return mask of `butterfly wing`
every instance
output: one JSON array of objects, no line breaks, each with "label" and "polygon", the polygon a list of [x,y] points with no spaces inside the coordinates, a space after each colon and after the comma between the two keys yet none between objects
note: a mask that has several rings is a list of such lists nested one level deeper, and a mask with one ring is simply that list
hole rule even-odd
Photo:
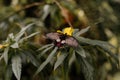
[{"label": "butterfly wing", "polygon": [[59,39],[60,35],[59,33],[52,33],[54,32],[46,34],[46,36],[48,39],[55,40]]},{"label": "butterfly wing", "polygon": [[78,45],[78,43],[76,39],[72,37],[69,37],[65,39],[65,43],[70,46],[77,47]]}]

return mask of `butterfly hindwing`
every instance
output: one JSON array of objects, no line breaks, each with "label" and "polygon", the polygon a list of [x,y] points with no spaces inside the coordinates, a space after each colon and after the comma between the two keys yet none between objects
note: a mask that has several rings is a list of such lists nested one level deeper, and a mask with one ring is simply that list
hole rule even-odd
[{"label": "butterfly hindwing", "polygon": [[76,39],[72,37],[69,37],[65,39],[65,43],[70,46],[77,47],[78,45],[78,43]]}]

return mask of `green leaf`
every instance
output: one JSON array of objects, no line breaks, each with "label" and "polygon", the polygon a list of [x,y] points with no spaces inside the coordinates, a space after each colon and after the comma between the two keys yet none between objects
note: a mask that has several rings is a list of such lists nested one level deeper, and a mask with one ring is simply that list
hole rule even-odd
[{"label": "green leaf", "polygon": [[76,57],[75,56],[75,50],[74,50],[70,59],[69,60],[69,64],[68,62],[69,68],[73,62],[73,60],[74,62]]},{"label": "green leaf", "polygon": [[53,48],[55,46],[50,46],[48,47],[39,54],[38,57],[39,58],[43,55],[49,50]]},{"label": "green leaf", "polygon": [[98,45],[97,46],[110,48],[114,48],[112,45],[107,42],[103,41],[96,40],[92,40],[87,38],[74,36],[80,43],[84,43],[89,44],[94,46]]},{"label": "green leaf", "polygon": [[90,28],[91,27],[86,27],[88,28],[85,28],[81,30],[74,35],[79,36],[82,34],[87,32]]},{"label": "green leaf", "polygon": [[63,64],[62,63],[67,56],[68,54],[66,52],[62,51],[60,56],[58,58],[54,66],[54,70],[61,65],[59,64]]},{"label": "green leaf", "polygon": [[80,56],[85,57],[86,57],[86,55],[84,49],[79,45],[75,50],[75,52],[79,54]]},{"label": "green leaf", "polygon": [[49,14],[51,10],[50,9],[50,4],[49,6],[48,4],[44,6],[43,11],[44,15],[43,13],[42,17],[43,22]]},{"label": "green leaf", "polygon": [[45,45],[38,49],[38,51],[46,48],[55,44],[52,44],[54,43]]},{"label": "green leaf", "polygon": [[26,26],[27,27],[22,27],[21,31],[17,34],[15,36],[15,41],[21,40],[20,39],[28,28],[32,26],[34,23],[32,23]]},{"label": "green leaf", "polygon": [[14,74],[17,79],[18,80],[20,80],[21,76],[21,70],[22,66],[21,59],[19,56],[13,56],[12,59],[12,70]]},{"label": "green leaf", "polygon": [[51,53],[50,53],[48,57],[40,66],[36,72],[35,75],[39,73],[47,64],[51,61],[55,54],[58,48],[59,47],[55,47]]},{"label": "green leaf", "polygon": [[84,75],[86,80],[96,80],[94,77],[94,69],[86,59],[86,58],[81,57],[79,54],[76,54],[76,57],[81,66],[81,69]]},{"label": "green leaf", "polygon": [[25,51],[23,52],[25,56],[29,59],[34,66],[38,67],[39,65],[39,63],[35,56],[34,55],[33,56],[34,52],[30,50],[29,51]]},{"label": "green leaf", "polygon": [[25,40],[34,36],[40,33],[41,32],[37,32],[30,34],[30,35],[25,37],[21,39],[20,40],[19,42],[21,43]]},{"label": "green leaf", "polygon": [[11,80],[12,74],[12,70],[10,65],[8,66],[7,67],[7,68],[5,72],[4,78],[6,79],[4,80]]},{"label": "green leaf", "polygon": [[4,57],[3,53],[0,57],[0,62]]},{"label": "green leaf", "polygon": [[15,48],[19,48],[19,46],[17,42],[13,44],[9,47]]},{"label": "green leaf", "polygon": [[14,36],[13,33],[11,33],[8,35],[10,39],[14,40]]},{"label": "green leaf", "polygon": [[73,35],[77,35],[75,34],[79,32],[79,29],[74,29],[73,34]]},{"label": "green leaf", "polygon": [[3,53],[3,55],[6,65],[8,62],[8,55],[9,47],[6,47]]},{"label": "green leaf", "polygon": [[110,56],[114,58],[114,59],[117,63],[118,65],[119,63],[119,61],[117,56],[113,53],[112,53],[111,49],[114,48],[112,45],[106,42],[97,40],[93,40],[86,38],[80,37],[76,37],[75,35],[75,38],[80,42],[78,43],[82,43],[89,44],[94,46],[98,46],[108,53]]},{"label": "green leaf", "polygon": [[[106,52],[112,57],[112,61],[115,61],[113,62],[119,65],[119,56],[115,55],[111,50],[105,47],[101,48]],[[116,64],[116,66],[117,66],[117,65]]]}]

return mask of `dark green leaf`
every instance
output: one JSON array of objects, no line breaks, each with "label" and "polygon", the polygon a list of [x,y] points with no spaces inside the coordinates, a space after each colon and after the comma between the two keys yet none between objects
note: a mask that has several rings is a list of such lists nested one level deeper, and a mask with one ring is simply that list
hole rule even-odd
[{"label": "dark green leaf", "polygon": [[80,36],[82,34],[87,32],[90,28],[91,27],[87,27],[87,28],[81,30],[74,35],[76,36]]},{"label": "dark green leaf", "polygon": [[[35,56],[34,55],[33,56],[34,52],[30,50],[29,51],[25,51],[23,52],[26,56],[28,59],[29,60],[31,61],[34,66],[38,67],[39,63]],[[32,53],[33,53],[33,54],[32,55]]]},{"label": "dark green leaf", "polygon": [[53,48],[55,46],[50,46],[48,47],[39,54],[38,57],[39,58],[43,55],[49,50]]},{"label": "dark green leaf", "polygon": [[75,50],[74,50],[70,59],[69,60],[69,66],[71,66],[71,65],[75,59]]},{"label": "dark green leaf", "polygon": [[81,66],[81,69],[84,75],[86,80],[96,80],[94,77],[94,69],[93,68],[86,59],[86,58],[81,57],[79,54],[76,54],[76,57]]},{"label": "dark green leaf", "polygon": [[73,34],[73,35],[77,35],[75,34],[79,32],[79,29],[74,29]]},{"label": "dark green leaf", "polygon": [[86,55],[84,49],[79,45],[75,50],[80,56],[85,57],[86,57]]},{"label": "dark green leaf", "polygon": [[86,38],[80,37],[76,37],[77,40],[81,43],[89,44],[94,46],[98,46],[108,53],[111,57],[113,57],[118,64],[119,64],[119,61],[117,56],[113,53],[112,53],[111,49],[114,48],[112,45],[106,42],[97,40],[93,40]]},{"label": "dark green leaf", "polygon": [[0,57],[0,62],[4,57],[3,53]]},{"label": "dark green leaf", "polygon": [[40,33],[41,32],[37,32],[30,34],[30,35],[25,37],[21,39],[20,40],[19,42],[21,43],[25,40],[34,36]]},{"label": "dark green leaf", "polygon": [[55,54],[58,48],[59,47],[55,47],[53,51],[49,54],[48,58],[42,63],[36,72],[35,75],[39,73],[47,64],[51,61]]},{"label": "dark green leaf", "polygon": [[114,48],[112,45],[106,42],[97,40],[92,40],[87,38],[74,36],[80,43],[84,43],[96,46],[96,45],[101,47]]},{"label": "dark green leaf", "polygon": [[5,72],[5,77],[4,75],[5,79],[6,80],[11,80],[12,75],[12,71],[11,66],[7,66],[7,68]]},{"label": "dark green leaf", "polygon": [[19,48],[19,46],[17,42],[13,44],[9,47],[15,48]]},{"label": "dark green leaf", "polygon": [[119,66],[119,61],[118,56],[111,51],[111,50],[106,47],[103,47],[101,48],[105,51],[111,56],[112,60],[112,62],[113,60],[115,64],[116,62],[116,66],[118,64]]},{"label": "dark green leaf", "polygon": [[62,63],[67,56],[68,54],[66,52],[62,51],[60,56],[58,57],[56,62],[54,66],[54,71],[58,66],[59,68],[60,63],[61,65]]},{"label": "dark green leaf", "polygon": [[38,51],[46,48],[53,45],[53,44],[54,43],[45,45],[38,49]]},{"label": "dark green leaf", "polygon": [[22,27],[21,31],[17,34],[15,36],[15,41],[21,40],[20,39],[28,28],[32,26],[34,23],[32,23],[26,26],[27,27]]},{"label": "dark green leaf", "polygon": [[4,59],[7,65],[8,62],[8,55],[9,47],[6,47],[3,53],[3,54]]},{"label": "dark green leaf", "polygon": [[20,80],[21,76],[21,70],[22,66],[21,59],[19,56],[13,56],[12,59],[12,69],[14,74],[17,79],[18,80]]}]

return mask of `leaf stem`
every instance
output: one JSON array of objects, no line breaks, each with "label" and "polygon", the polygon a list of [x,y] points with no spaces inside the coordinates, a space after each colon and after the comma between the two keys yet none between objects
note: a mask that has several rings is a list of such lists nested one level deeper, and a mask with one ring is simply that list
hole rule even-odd
[{"label": "leaf stem", "polygon": [[[60,9],[63,13],[65,9],[65,8],[61,6],[61,4],[56,0],[54,0],[54,1]],[[63,15],[63,16],[66,20],[69,25],[69,26],[73,28],[73,27],[69,19],[68,20],[68,15]]]}]

